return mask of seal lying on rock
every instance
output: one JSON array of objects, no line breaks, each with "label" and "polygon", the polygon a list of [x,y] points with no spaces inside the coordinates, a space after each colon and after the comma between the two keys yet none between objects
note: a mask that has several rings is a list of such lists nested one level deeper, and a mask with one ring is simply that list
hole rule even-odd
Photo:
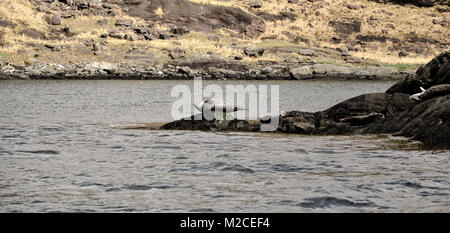
[{"label": "seal lying on rock", "polygon": [[344,118],[340,119],[340,122],[349,123],[352,125],[364,125],[372,123],[378,120],[384,120],[385,118],[384,114],[374,112],[367,115],[355,116]]},{"label": "seal lying on rock", "polygon": [[450,94],[450,84],[444,84],[440,85],[436,85],[426,90],[422,88],[421,87],[422,92],[415,94],[410,96],[410,100],[415,102],[424,101],[435,97],[442,96],[449,94]]}]

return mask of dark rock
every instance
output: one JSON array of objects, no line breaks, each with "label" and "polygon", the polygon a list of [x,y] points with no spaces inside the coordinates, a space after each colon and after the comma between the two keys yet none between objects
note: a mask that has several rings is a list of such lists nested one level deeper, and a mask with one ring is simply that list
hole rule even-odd
[{"label": "dark rock", "polygon": [[169,34],[163,32],[159,34],[159,39],[166,40],[170,39],[171,38]]},{"label": "dark rock", "polygon": [[408,53],[404,51],[400,51],[399,53],[399,57],[404,57],[409,56],[409,53]]},{"label": "dark rock", "polygon": [[385,118],[385,116],[383,114],[374,112],[375,113],[367,114],[369,115],[356,116],[348,117],[341,119],[340,118],[340,122],[349,123],[354,126],[358,126],[365,125],[372,123],[379,120],[384,120]]},{"label": "dark rock", "polygon": [[435,85],[446,84],[450,84],[450,51],[445,51],[436,57],[426,65],[422,66],[417,70],[416,74],[416,78],[422,82],[423,82],[425,89]]},{"label": "dark rock", "polygon": [[61,47],[59,46],[57,46],[49,44],[47,44],[43,45],[47,48],[51,49],[53,51],[60,51],[61,49]]},{"label": "dark rock", "polygon": [[[240,34],[247,34],[248,37],[255,38],[261,34],[257,34],[264,28],[260,25],[265,22],[253,14],[247,12],[239,8],[221,6],[210,4],[201,4],[192,2],[188,0],[152,0],[150,1],[143,1],[137,5],[122,4],[118,2],[117,5],[123,9],[128,9],[127,14],[134,17],[139,17],[154,22],[160,22],[164,24],[171,24],[180,27],[185,27],[189,30],[199,31],[206,33],[210,33],[222,28],[226,28],[234,31]],[[156,13],[158,9],[162,9],[165,15],[159,15]]]},{"label": "dark rock", "polygon": [[119,39],[124,39],[124,35],[120,34],[122,33],[116,32],[109,32],[108,36],[112,38]]},{"label": "dark rock", "polygon": [[265,31],[265,25],[264,21],[260,20],[254,20],[252,24],[246,27],[245,31],[245,35],[251,38],[256,38]]},{"label": "dark rock", "polygon": [[[260,125],[261,125],[259,121],[232,120],[215,120],[217,119],[209,120],[205,120],[202,116],[195,116],[191,116],[190,119],[183,119],[171,122],[164,125],[160,127],[160,129],[169,130],[188,130],[221,131],[237,131],[256,132],[260,130]],[[194,120],[198,117],[202,120]]]},{"label": "dark rock", "polygon": [[248,47],[244,49],[244,54],[250,57],[259,57],[263,55],[265,50],[265,48],[254,46],[250,47]]},{"label": "dark rock", "polygon": [[416,78],[415,76],[407,76],[409,77],[405,77],[402,81],[398,82],[386,91],[387,94],[400,93],[405,93],[410,95],[415,94],[421,92],[421,91],[420,87],[424,86],[424,83]]},{"label": "dark rock", "polygon": [[330,20],[329,25],[333,27],[335,32],[341,35],[346,37],[351,34],[354,33],[359,33],[361,30],[361,22],[359,21],[345,22],[335,21],[331,21]]},{"label": "dark rock", "polygon": [[36,30],[34,29],[26,29],[19,32],[20,35],[24,35],[31,38],[35,39],[39,39],[44,40],[46,39],[46,37],[44,33]]},{"label": "dark rock", "polygon": [[78,10],[88,9],[89,7],[89,2],[86,0],[73,0],[73,5],[77,7]]},{"label": "dark rock", "polygon": [[151,35],[146,35],[148,34],[144,35],[144,39],[147,40],[151,41],[156,39]]},{"label": "dark rock", "polygon": [[241,60],[244,58],[240,55],[237,55],[233,57],[235,58],[233,59],[237,60]]},{"label": "dark rock", "polygon": [[212,67],[219,69],[227,69],[235,71],[240,71],[249,69],[248,67],[236,61],[232,60],[228,60],[223,58],[216,55],[202,55],[199,54],[195,55],[188,56],[173,61],[169,64],[175,67],[189,67],[192,69],[203,70],[207,70]]},{"label": "dark rock", "polygon": [[261,8],[263,6],[263,2],[260,0],[256,0],[249,3],[250,8],[251,7],[254,8]]},{"label": "dark rock", "polygon": [[406,4],[410,4],[415,5],[421,7],[432,7],[438,5],[449,5],[450,3],[449,4],[448,0],[370,0],[372,1],[380,3],[386,3],[399,4],[403,5]]},{"label": "dark rock", "polygon": [[124,39],[131,41],[135,41],[140,40],[140,37],[138,35],[134,34],[126,34],[124,37]]},{"label": "dark rock", "polygon": [[12,28],[13,30],[16,26],[17,25],[13,23],[6,20],[4,20],[0,19],[0,27]]},{"label": "dark rock", "polygon": [[178,35],[181,35],[189,33],[189,30],[185,27],[175,27],[171,29],[171,33]]},{"label": "dark rock", "polygon": [[122,19],[118,19],[115,24],[115,26],[124,27],[131,27],[133,23],[133,21],[132,20]]}]

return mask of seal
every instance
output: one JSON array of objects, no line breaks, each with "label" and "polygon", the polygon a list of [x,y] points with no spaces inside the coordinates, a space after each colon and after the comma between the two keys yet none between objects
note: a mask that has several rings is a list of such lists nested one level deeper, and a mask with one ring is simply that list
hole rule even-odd
[{"label": "seal", "polygon": [[378,120],[382,120],[385,118],[384,114],[373,112],[367,115],[354,116],[340,119],[340,122],[346,123],[350,123],[352,125],[364,125],[372,123]]},{"label": "seal", "polygon": [[450,84],[444,84],[440,85],[436,85],[426,90],[425,89],[421,87],[422,92],[414,94],[410,96],[410,100],[414,102],[418,102],[427,100],[432,98],[446,95],[450,94]]}]

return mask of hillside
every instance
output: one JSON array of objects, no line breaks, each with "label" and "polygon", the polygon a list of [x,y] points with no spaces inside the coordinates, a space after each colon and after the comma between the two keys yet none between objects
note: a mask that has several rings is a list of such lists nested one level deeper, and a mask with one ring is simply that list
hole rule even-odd
[{"label": "hillside", "polygon": [[[309,62],[347,66],[383,65],[401,70],[412,69],[431,60],[434,56],[450,48],[450,7],[448,1],[378,1],[358,0],[350,2],[341,0],[273,0],[257,1],[215,0],[211,1],[201,0],[0,0],[0,56],[2,63],[9,62],[19,65],[34,65],[44,63],[56,63],[60,64],[101,61],[113,63],[130,63],[155,67],[183,63],[183,59],[196,55],[208,54],[220,59],[237,61],[237,65],[254,66],[268,63],[276,64]],[[263,52],[244,50],[257,45]]]}]

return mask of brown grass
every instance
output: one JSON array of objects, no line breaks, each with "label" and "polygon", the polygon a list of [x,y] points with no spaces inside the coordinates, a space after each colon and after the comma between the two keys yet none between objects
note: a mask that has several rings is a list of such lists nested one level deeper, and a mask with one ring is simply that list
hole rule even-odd
[{"label": "brown grass", "polygon": [[[286,11],[295,13],[297,17],[296,21],[284,20],[266,23],[266,30],[259,38],[253,39],[244,36],[244,40],[230,37],[227,29],[221,29],[213,32],[220,36],[220,41],[216,42],[208,40],[208,36],[197,32],[193,32],[176,39],[182,45],[174,45],[172,40],[137,41],[133,42],[108,38],[106,40],[110,48],[99,56],[95,57],[90,53],[86,53],[75,51],[63,51],[58,53],[76,61],[80,60],[87,61],[91,59],[114,59],[120,61],[122,52],[134,46],[151,50],[155,54],[163,58],[167,58],[167,51],[176,47],[180,47],[186,50],[187,54],[212,52],[225,57],[232,57],[242,53],[240,48],[251,45],[259,45],[267,48],[289,46],[305,46],[338,48],[346,44],[332,44],[330,38],[338,36],[328,22],[332,20],[358,20],[362,22],[361,34],[384,36],[405,40],[412,35],[425,38],[438,40],[444,43],[450,43],[450,31],[439,24],[433,24],[433,19],[441,20],[450,18],[450,13],[437,12],[436,7],[422,8],[410,5],[401,6],[386,4],[379,4],[365,0],[355,0],[350,3],[366,7],[356,10],[349,9],[344,5],[350,1],[338,0],[325,0],[316,2],[302,1],[298,4],[288,4],[286,0],[265,0],[262,8],[257,10],[272,14],[278,14]],[[59,60],[52,57],[51,52],[30,47],[26,44],[47,44],[76,46],[85,40],[103,41],[98,36],[115,29],[114,23],[120,18],[132,19],[137,25],[145,25],[149,23],[141,19],[130,17],[121,12],[116,17],[108,17],[108,24],[103,26],[96,23],[102,16],[81,16],[74,19],[63,19],[61,26],[49,26],[43,18],[45,13],[37,12],[28,0],[0,0],[0,18],[15,23],[17,28],[0,28],[6,46],[0,48],[0,55],[14,61],[23,62]],[[377,63],[396,64],[422,64],[427,62],[435,55],[443,50],[431,44],[427,55],[413,53],[404,58],[400,58],[397,51],[390,51],[391,42],[383,43],[373,42],[377,49],[369,49],[359,52],[350,52],[355,56],[372,60]],[[33,29],[47,33],[52,29],[61,28],[67,25],[76,36],[57,41],[46,41],[33,39],[19,34],[22,29]],[[189,0],[196,3],[236,7],[251,13],[255,10],[249,8],[248,1],[234,0],[227,1],[213,0]],[[282,61],[287,56],[296,56],[296,54],[273,54],[267,53],[261,58],[244,58],[243,62],[254,63],[261,60]],[[310,40],[309,44],[301,43],[295,44],[282,32],[289,32],[294,36],[298,36]],[[21,49],[38,52],[43,55],[33,59],[32,54],[16,56],[16,52]],[[167,30],[168,26],[156,22],[156,27],[161,30]],[[385,24],[393,24],[395,29],[387,29]],[[275,40],[262,40],[263,37],[275,37]],[[157,13],[162,17],[164,13],[162,9],[158,9]],[[340,61],[327,61],[331,63],[340,63]],[[372,16],[378,20],[368,20]],[[350,35],[351,40],[357,35]],[[322,4],[321,8],[315,7]],[[238,46],[232,46],[233,42]]]}]

